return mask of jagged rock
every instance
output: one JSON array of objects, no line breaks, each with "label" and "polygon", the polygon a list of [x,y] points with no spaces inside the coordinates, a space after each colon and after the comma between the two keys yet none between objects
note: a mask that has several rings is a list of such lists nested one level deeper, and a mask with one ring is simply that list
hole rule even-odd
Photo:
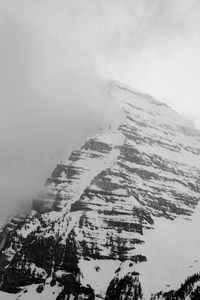
[{"label": "jagged rock", "polygon": [[116,277],[112,280],[106,292],[106,300],[116,300],[120,299],[133,300],[138,300],[143,299],[143,297],[141,285],[139,279],[139,273],[135,272],[130,273],[132,274],[127,274],[127,275],[120,279]]}]

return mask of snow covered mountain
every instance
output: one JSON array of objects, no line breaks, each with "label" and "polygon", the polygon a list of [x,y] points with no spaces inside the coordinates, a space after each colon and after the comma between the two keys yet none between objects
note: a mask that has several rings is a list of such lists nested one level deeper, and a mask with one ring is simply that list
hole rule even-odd
[{"label": "snow covered mountain", "polygon": [[87,140],[81,149],[73,151],[67,161],[59,163],[46,183],[48,191],[42,199],[34,200],[32,212],[12,219],[2,230],[0,236],[1,247],[0,266],[0,299],[78,299],[146,299],[200,299],[200,239],[198,233],[200,221],[200,213],[198,204],[200,188],[200,133],[191,124],[165,104],[158,101],[148,95],[140,93],[116,82],[110,82],[110,101],[107,121],[97,135]]}]

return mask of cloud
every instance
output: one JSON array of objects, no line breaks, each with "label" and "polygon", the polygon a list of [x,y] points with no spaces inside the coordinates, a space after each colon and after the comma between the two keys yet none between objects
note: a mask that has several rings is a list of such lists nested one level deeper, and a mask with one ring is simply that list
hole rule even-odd
[{"label": "cloud", "polygon": [[103,117],[104,112],[103,107],[106,100],[106,93],[103,87],[105,82],[97,73],[89,58],[84,54],[84,50],[71,44],[68,39],[64,48],[59,44],[59,40],[45,29],[41,30],[37,27],[36,20],[33,20],[22,11],[5,6],[2,13],[0,33],[0,66],[0,101],[1,105],[0,120],[1,151],[0,158],[0,185],[1,215],[22,201],[30,201],[41,190],[45,180],[59,160],[66,158],[73,148],[84,142],[87,136],[95,133]]},{"label": "cloud", "polygon": [[199,83],[200,71],[199,53],[200,49],[200,20],[199,16],[200,4],[198,0],[170,0],[166,1],[154,0],[62,0],[58,1],[52,0],[1,0],[0,5],[0,99],[1,108],[0,115],[0,133],[1,143],[0,166],[0,190],[1,208],[12,205],[22,200],[31,200],[42,187],[43,183],[57,161],[66,157],[73,148],[81,144],[87,136],[93,134],[102,122],[107,100],[105,85],[111,77],[163,99],[180,112],[200,125]]}]

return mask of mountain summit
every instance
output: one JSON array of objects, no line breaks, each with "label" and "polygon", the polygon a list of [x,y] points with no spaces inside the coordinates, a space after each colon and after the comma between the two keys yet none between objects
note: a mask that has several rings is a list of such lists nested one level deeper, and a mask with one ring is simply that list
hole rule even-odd
[{"label": "mountain summit", "polygon": [[72,152],[68,160],[59,163],[46,183],[48,191],[44,197],[33,201],[32,211],[12,219],[1,231],[0,284],[2,299],[52,299],[104,299],[108,300],[129,299],[200,299],[200,265],[199,242],[197,233],[200,216],[198,206],[200,187],[200,133],[185,119],[165,104],[148,95],[140,93],[117,82],[111,82],[109,97],[112,99],[107,120],[102,128],[96,136],[88,139],[80,149]]}]

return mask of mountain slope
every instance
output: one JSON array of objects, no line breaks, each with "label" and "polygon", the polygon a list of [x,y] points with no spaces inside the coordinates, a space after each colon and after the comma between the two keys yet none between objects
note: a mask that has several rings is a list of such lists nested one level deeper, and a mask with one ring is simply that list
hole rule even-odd
[{"label": "mountain slope", "polygon": [[[15,298],[24,299],[45,299],[48,294],[49,299],[65,299],[66,295],[78,295],[85,299],[103,298],[110,299],[120,299],[126,297],[130,299],[147,299],[161,290],[166,292],[173,288],[177,289],[186,277],[200,270],[197,238],[193,233],[198,223],[198,206],[200,184],[199,180],[200,168],[200,134],[191,124],[166,105],[145,94],[140,93],[113,81],[110,87],[110,115],[107,122],[96,136],[87,140],[80,150],[73,151],[68,160],[58,164],[46,184],[48,191],[44,197],[33,201],[33,210],[28,214],[14,219],[2,230],[1,237],[2,250],[0,260],[1,290],[10,293],[16,293]],[[188,244],[183,242],[185,236],[193,246],[186,251]],[[183,246],[179,250],[174,247]],[[27,286],[24,294],[23,286]]]}]

